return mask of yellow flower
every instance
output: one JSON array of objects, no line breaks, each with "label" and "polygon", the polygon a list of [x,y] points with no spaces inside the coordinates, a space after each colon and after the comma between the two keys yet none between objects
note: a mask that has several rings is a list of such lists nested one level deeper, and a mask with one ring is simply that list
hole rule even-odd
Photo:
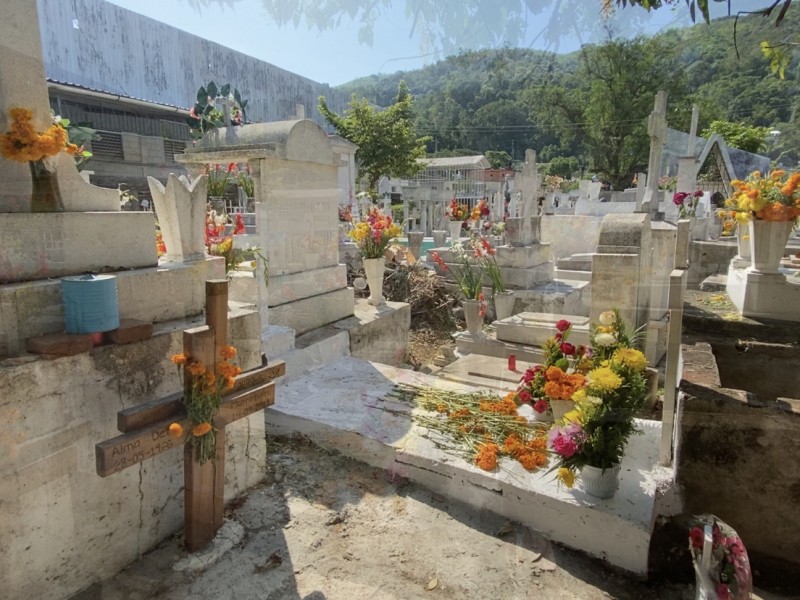
[{"label": "yellow flower", "polygon": [[586,400],[587,396],[587,392],[584,388],[579,389],[573,394],[571,399],[576,403],[580,403]]},{"label": "yellow flower", "polygon": [[622,384],[622,379],[610,367],[599,367],[589,372],[588,376],[589,386],[593,391],[608,392],[618,389]]},{"label": "yellow flower", "polygon": [[574,486],[575,476],[573,472],[567,468],[563,467],[558,469],[557,476],[558,480],[562,483],[568,488],[572,488]]},{"label": "yellow flower", "polygon": [[[613,325],[615,321],[615,313],[612,311],[605,311],[600,314],[598,319],[601,325],[608,327]],[[604,330],[604,332],[611,332],[608,330]]]},{"label": "yellow flower", "polygon": [[644,354],[639,350],[631,348],[621,348],[616,350],[612,357],[612,362],[623,365],[636,371],[643,371],[647,365],[647,360]]},{"label": "yellow flower", "polygon": [[577,409],[573,409],[564,414],[562,418],[562,423],[569,423],[571,422],[580,424],[582,421],[581,411]]}]

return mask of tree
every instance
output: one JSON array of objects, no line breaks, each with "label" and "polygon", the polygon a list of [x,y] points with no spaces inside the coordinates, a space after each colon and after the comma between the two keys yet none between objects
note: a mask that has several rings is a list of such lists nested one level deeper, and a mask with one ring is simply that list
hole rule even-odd
[{"label": "tree", "polygon": [[547,168],[547,175],[553,175],[561,177],[565,179],[572,179],[572,175],[579,169],[579,165],[578,160],[574,157],[556,157],[551,160],[549,165]]},{"label": "tree", "polygon": [[736,123],[725,121],[713,121],[708,128],[703,131],[701,135],[706,138],[718,133],[729,146],[753,153],[758,153],[767,149],[767,138],[769,134],[769,128],[765,127],[749,126],[742,123]]},{"label": "tree", "polygon": [[504,151],[489,150],[485,152],[485,156],[491,164],[492,168],[496,169],[509,168],[512,163],[512,157],[508,152]]},{"label": "tree", "polygon": [[319,96],[319,108],[320,112],[341,137],[359,146],[355,156],[358,166],[359,178],[367,179],[368,191],[374,198],[377,193],[377,184],[381,176],[400,177],[411,177],[424,167],[418,160],[425,157],[425,147],[430,138],[426,137],[416,137],[412,125],[412,98],[405,83],[400,81],[396,102],[384,110],[378,110],[365,99],[358,100],[354,94],[351,100],[349,109],[341,116],[328,109],[324,96]]}]

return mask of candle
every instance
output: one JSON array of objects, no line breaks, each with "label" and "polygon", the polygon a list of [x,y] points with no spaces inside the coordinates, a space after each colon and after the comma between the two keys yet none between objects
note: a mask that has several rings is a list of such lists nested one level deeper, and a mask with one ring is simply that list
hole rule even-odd
[{"label": "candle", "polygon": [[508,370],[512,371],[516,371],[516,356],[512,354],[508,356]]}]

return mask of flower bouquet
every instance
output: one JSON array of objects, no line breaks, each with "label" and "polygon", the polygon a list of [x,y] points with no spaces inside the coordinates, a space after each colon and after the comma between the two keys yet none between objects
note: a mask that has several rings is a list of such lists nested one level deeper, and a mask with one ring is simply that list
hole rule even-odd
[{"label": "flower bouquet", "polygon": [[702,190],[697,190],[693,193],[681,192],[675,192],[673,195],[673,203],[679,208],[679,218],[688,218],[695,217],[699,201],[703,197],[704,193]]},{"label": "flower bouquet", "polygon": [[501,270],[496,260],[496,250],[486,237],[482,236],[477,240],[472,242],[473,254],[482,270],[491,282],[493,295],[500,293],[505,292],[506,288]]},{"label": "flower bouquet", "polygon": [[394,222],[391,216],[384,215],[376,208],[371,208],[363,220],[356,224],[352,230],[348,232],[348,236],[353,240],[359,249],[363,258],[367,259],[374,258],[382,258],[391,240],[401,235],[402,231],[401,227]]},{"label": "flower bouquet", "polygon": [[[178,366],[179,374],[183,368],[188,375],[183,398],[183,405],[192,424],[191,436],[186,441],[197,448],[197,457],[201,464],[210,459],[216,459],[216,438],[213,420],[220,406],[223,393],[232,389],[237,375],[241,373],[241,368],[229,362],[236,356],[237,352],[233,346],[222,347],[215,369],[196,360],[189,360],[185,354],[181,353],[172,356],[171,361]],[[184,431],[181,423],[173,422],[168,428],[169,435],[178,438],[183,437]]]},{"label": "flower bouquet", "polygon": [[[587,349],[581,345],[577,347],[567,341],[572,326],[569,321],[562,319],[555,323],[556,333],[543,344],[544,360],[542,364],[531,367],[524,372],[516,393],[517,402],[530,404],[541,420],[549,420],[553,413],[553,402],[571,403],[572,395],[585,384],[584,374],[575,371],[585,368]],[[559,415],[567,411],[558,410]]]},{"label": "flower bouquet", "polygon": [[689,532],[690,548],[697,579],[698,591],[697,597],[706,600],[744,600],[749,598],[752,590],[752,577],[747,552],[740,538],[734,530],[722,521],[711,515],[704,515],[697,518]]},{"label": "flower bouquet", "polygon": [[461,222],[466,221],[470,213],[467,205],[458,203],[455,197],[450,202],[446,213],[450,221],[459,221]]},{"label": "flower bouquet", "polygon": [[490,215],[490,211],[487,199],[483,197],[475,206],[470,213],[469,220],[474,221],[479,221],[489,216]]},{"label": "flower bouquet", "polygon": [[783,170],[772,170],[767,177],[762,177],[759,171],[754,171],[744,180],[735,180],[730,183],[736,189],[731,198],[727,199],[721,212],[732,211],[740,222],[745,222],[753,220],[774,221],[794,221],[800,214],[800,172],[787,173]]},{"label": "flower bouquet", "polygon": [[222,197],[226,191],[228,186],[231,182],[232,177],[231,175],[236,165],[232,163],[225,168],[218,164],[212,165],[206,164],[202,172],[207,175],[207,192],[210,197]]},{"label": "flower bouquet", "polygon": [[237,183],[244,193],[247,198],[251,198],[254,197],[254,179],[252,176],[252,171],[249,165],[245,164],[243,168],[236,168],[235,175]]},{"label": "flower bouquet", "polygon": [[[557,458],[555,467],[558,471],[558,479],[571,488],[577,473],[582,470],[596,470],[603,476],[607,470],[613,473],[618,470],[628,438],[636,431],[634,416],[644,406],[647,396],[645,372],[647,361],[643,353],[632,346],[637,336],[628,332],[618,310],[602,312],[599,325],[592,327],[591,346],[581,359],[578,367],[585,375],[585,383],[570,396],[576,407],[564,415],[562,421],[550,430],[550,444]],[[600,497],[608,497],[614,493],[616,485],[615,479],[612,488],[596,493]]]},{"label": "flower bouquet", "polygon": [[432,253],[433,259],[443,272],[451,271],[456,281],[459,293],[462,298],[468,332],[476,334],[480,331],[487,307],[485,297],[483,293],[482,274],[478,264],[473,261],[473,257],[459,242],[451,244],[450,249],[457,260],[452,269],[445,263],[437,252]]}]

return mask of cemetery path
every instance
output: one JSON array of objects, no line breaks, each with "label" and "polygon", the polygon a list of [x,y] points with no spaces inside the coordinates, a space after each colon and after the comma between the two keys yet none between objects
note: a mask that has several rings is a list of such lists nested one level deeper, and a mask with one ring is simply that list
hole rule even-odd
[{"label": "cemetery path", "polygon": [[174,572],[172,565],[185,554],[176,535],[113,578],[74,596],[73,600],[103,599],[303,600],[496,599],[693,599],[693,586],[639,583],[605,570],[600,564],[552,543],[528,529],[490,513],[454,503],[405,480],[393,480],[383,471],[320,449],[300,438],[270,440],[268,482],[229,504],[226,515],[245,527],[244,539],[216,563],[193,575]]}]

